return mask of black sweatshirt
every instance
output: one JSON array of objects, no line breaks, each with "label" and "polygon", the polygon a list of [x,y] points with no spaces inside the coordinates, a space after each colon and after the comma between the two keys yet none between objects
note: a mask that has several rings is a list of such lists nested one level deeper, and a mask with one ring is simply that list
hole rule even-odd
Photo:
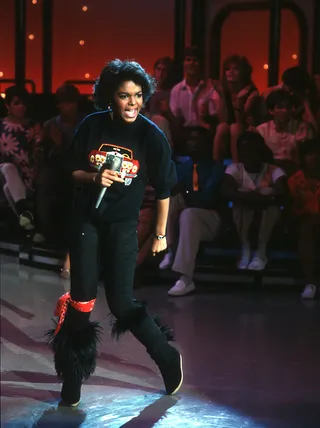
[{"label": "black sweatshirt", "polygon": [[104,162],[108,153],[113,154],[117,153],[124,156],[122,167],[126,170],[125,183],[114,183],[108,188],[98,210],[95,207],[101,188],[94,184],[76,185],[75,190],[74,207],[76,215],[81,215],[88,219],[95,219],[99,221],[108,222],[138,219],[140,209],[143,199],[146,185],[149,183],[154,187],[156,199],[167,199],[170,195],[170,190],[176,182],[176,176],[174,164],[171,160],[171,149],[164,135],[157,126],[140,114],[134,123],[126,123],[120,120],[112,120],[108,112],[99,112],[86,117],[80,125],[72,142],[69,153],[69,161],[71,172],[79,170],[87,172],[96,172]]}]

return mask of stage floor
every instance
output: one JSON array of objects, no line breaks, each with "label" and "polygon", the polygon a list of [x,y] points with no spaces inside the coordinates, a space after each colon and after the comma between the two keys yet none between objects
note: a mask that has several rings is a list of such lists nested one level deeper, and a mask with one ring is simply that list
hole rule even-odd
[{"label": "stage floor", "polygon": [[136,290],[137,298],[148,301],[150,310],[156,313],[175,330],[177,346],[184,355],[185,384],[176,397],[164,396],[162,381],[156,367],[140,344],[129,333],[117,342],[111,340],[107,305],[101,287],[92,319],[101,319],[105,332],[100,347],[96,373],[83,387],[81,404],[77,410],[58,408],[60,387],[53,368],[51,351],[43,344],[43,332],[52,327],[51,320],[57,298],[68,289],[69,283],[51,272],[19,265],[16,258],[1,255],[1,427],[105,427],[112,428],[125,427],[148,428],[154,427],[211,428],[320,428],[320,302],[301,302],[299,293],[290,291],[278,293],[274,291],[252,292],[240,288],[201,290],[191,296],[179,298],[167,298],[165,286],[147,287]]}]

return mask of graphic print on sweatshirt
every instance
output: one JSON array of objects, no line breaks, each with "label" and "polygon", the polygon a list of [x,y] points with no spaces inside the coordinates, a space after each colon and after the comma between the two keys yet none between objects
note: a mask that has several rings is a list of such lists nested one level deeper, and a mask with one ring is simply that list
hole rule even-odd
[{"label": "graphic print on sweatshirt", "polygon": [[139,169],[139,161],[134,159],[132,150],[119,146],[106,143],[103,143],[98,150],[94,150],[90,152],[89,156],[89,160],[90,166],[98,170],[102,168],[106,162],[113,161],[116,157],[119,161],[119,165],[116,169],[124,180],[124,185],[129,186],[132,182],[133,179],[137,177]]}]

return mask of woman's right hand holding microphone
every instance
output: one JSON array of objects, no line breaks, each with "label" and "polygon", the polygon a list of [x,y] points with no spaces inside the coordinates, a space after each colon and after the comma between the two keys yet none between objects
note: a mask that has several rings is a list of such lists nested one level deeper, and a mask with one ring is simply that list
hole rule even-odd
[{"label": "woman's right hand holding microphone", "polygon": [[108,169],[104,169],[103,171],[96,174],[93,179],[94,183],[101,187],[111,187],[111,185],[115,182],[124,183],[124,179],[122,179],[120,175],[117,171],[113,171]]}]

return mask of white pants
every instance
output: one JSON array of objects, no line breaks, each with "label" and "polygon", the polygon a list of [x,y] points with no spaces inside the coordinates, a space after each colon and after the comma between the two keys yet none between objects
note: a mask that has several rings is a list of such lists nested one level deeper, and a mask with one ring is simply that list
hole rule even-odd
[{"label": "white pants", "polygon": [[[265,255],[266,248],[273,230],[281,215],[281,211],[279,207],[275,206],[270,206],[262,211],[261,222],[259,227],[258,244],[258,251],[262,252],[262,255]],[[249,245],[249,230],[255,216],[255,211],[247,208],[238,206],[234,206],[233,210],[233,214],[234,222],[236,226],[239,237],[242,245]]]},{"label": "white pants", "polygon": [[212,210],[197,208],[186,208],[182,194],[177,196],[170,198],[170,206],[168,224],[168,236],[171,240],[170,245],[173,245],[174,225],[179,218],[179,238],[174,263],[172,269],[175,271],[187,276],[192,277],[195,268],[195,264],[200,242],[211,242],[216,236],[220,226],[220,219],[217,213]]}]

